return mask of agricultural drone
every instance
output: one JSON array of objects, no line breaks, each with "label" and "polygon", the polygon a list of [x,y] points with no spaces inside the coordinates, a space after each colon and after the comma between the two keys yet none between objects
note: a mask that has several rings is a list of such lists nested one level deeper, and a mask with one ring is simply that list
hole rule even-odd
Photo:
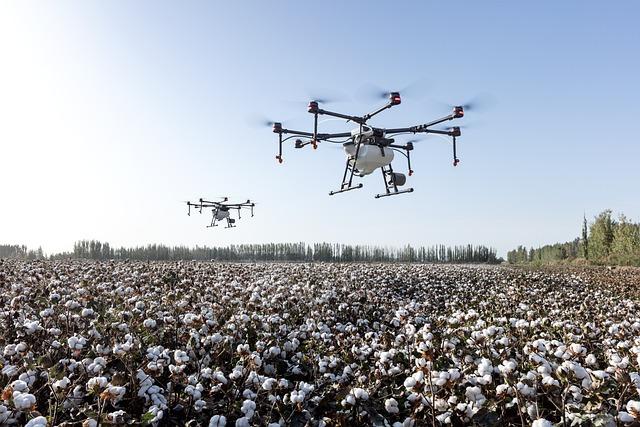
[{"label": "agricultural drone", "polygon": [[190,216],[192,206],[200,212],[201,214],[203,209],[210,208],[212,209],[212,219],[211,224],[206,227],[216,227],[218,222],[226,219],[227,224],[225,228],[234,228],[236,220],[232,218],[230,214],[231,210],[237,210],[238,214],[238,219],[241,219],[241,213],[242,209],[250,209],[252,218],[254,215],[255,202],[248,200],[242,203],[228,203],[228,197],[222,197],[220,202],[204,200],[201,197],[196,204],[189,201],[186,202],[188,207],[188,215]]},{"label": "agricultural drone", "polygon": [[[398,188],[406,184],[406,176],[393,170],[391,164],[394,158],[394,151],[404,155],[407,160],[409,177],[412,173],[410,154],[414,147],[415,140],[396,144],[394,137],[405,134],[437,134],[452,137],[453,165],[457,166],[459,162],[456,151],[456,138],[461,135],[460,127],[453,127],[446,129],[433,129],[432,127],[447,121],[463,117],[466,106],[462,105],[453,107],[452,113],[446,116],[424,124],[399,128],[379,128],[368,125],[367,121],[378,114],[390,108],[401,104],[400,92],[387,92],[384,96],[389,98],[385,105],[370,113],[360,116],[348,115],[319,108],[320,100],[314,100],[308,103],[308,112],[314,115],[313,131],[309,132],[293,130],[284,128],[281,122],[272,122],[273,133],[278,134],[279,150],[276,158],[279,163],[283,163],[282,150],[283,142],[295,138],[295,148],[300,149],[310,144],[315,150],[320,142],[341,143],[347,158],[341,185],[339,189],[328,193],[332,195],[364,187],[362,183],[353,185],[353,176],[363,177],[372,173],[377,169],[381,170],[386,191],[382,194],[377,194],[375,198],[413,192],[413,187],[402,190]],[[318,131],[318,118],[321,114],[353,122],[359,126],[350,132],[336,133],[322,133]]]}]

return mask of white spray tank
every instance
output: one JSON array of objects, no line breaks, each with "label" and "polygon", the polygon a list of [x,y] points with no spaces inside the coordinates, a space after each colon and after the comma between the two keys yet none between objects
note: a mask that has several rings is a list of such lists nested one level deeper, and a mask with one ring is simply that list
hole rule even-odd
[{"label": "white spray tank", "polygon": [[[361,176],[370,174],[377,169],[390,164],[394,157],[394,151],[387,147],[381,147],[365,143],[361,143],[358,153],[358,157],[355,166]],[[345,152],[349,157],[354,157],[356,153],[358,140],[363,141],[373,136],[373,129],[368,126],[362,126],[362,133],[359,128],[352,131],[354,141],[343,144]]]}]

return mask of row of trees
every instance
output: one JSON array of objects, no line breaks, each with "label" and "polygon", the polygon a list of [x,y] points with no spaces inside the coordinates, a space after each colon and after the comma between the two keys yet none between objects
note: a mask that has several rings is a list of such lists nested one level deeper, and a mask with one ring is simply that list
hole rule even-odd
[{"label": "row of trees", "polygon": [[402,248],[386,247],[367,245],[353,245],[322,243],[309,244],[301,243],[276,243],[231,245],[223,247],[195,247],[177,246],[171,247],[160,244],[156,244],[131,248],[113,248],[109,244],[94,240],[83,240],[75,243],[73,251],[51,255],[51,259],[63,259],[67,258],[105,260],[109,259],[154,260],[205,260],[228,261],[268,261],[375,262],[460,263],[495,263],[503,261],[497,258],[495,249],[480,245],[464,245],[449,247],[442,245],[415,248],[409,245]]},{"label": "row of trees", "polygon": [[44,258],[44,254],[42,248],[40,247],[36,250],[30,250],[24,245],[0,245],[0,258],[9,258],[32,259],[40,259]]},{"label": "row of trees", "polygon": [[586,218],[583,218],[581,237],[569,242],[553,244],[531,249],[521,246],[507,253],[507,259],[509,263],[548,263],[581,260],[596,264],[621,265],[631,265],[640,266],[640,223],[634,223],[621,213],[616,220],[610,210],[605,210],[594,218],[592,223],[588,224]]}]

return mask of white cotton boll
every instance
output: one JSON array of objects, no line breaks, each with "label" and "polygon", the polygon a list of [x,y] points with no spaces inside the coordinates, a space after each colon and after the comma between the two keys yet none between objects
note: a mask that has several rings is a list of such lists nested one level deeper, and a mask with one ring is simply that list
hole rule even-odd
[{"label": "white cotton boll", "polygon": [[273,378],[268,378],[261,384],[262,389],[267,390],[272,390],[275,385],[277,384],[277,380]]},{"label": "white cotton boll", "polygon": [[26,321],[23,326],[27,335],[31,335],[43,329],[40,325],[39,321]]},{"label": "white cotton boll", "polygon": [[553,427],[553,423],[552,422],[545,419],[539,418],[532,422],[532,427]]},{"label": "white cotton boll", "polygon": [[201,412],[205,407],[206,409],[206,402],[203,400],[199,399],[194,402],[194,407],[197,412]]},{"label": "white cotton boll", "polygon": [[407,377],[404,382],[404,387],[408,389],[409,390],[413,388],[414,388],[417,383],[415,379],[412,377]]},{"label": "white cotton boll", "polygon": [[640,401],[638,401],[630,400],[626,405],[626,407],[627,411],[633,414],[640,414]]},{"label": "white cotton boll", "polygon": [[86,386],[87,390],[93,390],[100,389],[106,387],[107,383],[108,383],[107,378],[103,377],[94,377],[89,379]]},{"label": "white cotton boll", "polygon": [[585,359],[585,363],[590,366],[595,366],[597,363],[596,357],[592,354],[588,354]]},{"label": "white cotton boll", "polygon": [[189,361],[190,359],[186,352],[181,350],[175,350],[174,353],[174,360],[179,364],[184,363]]},{"label": "white cotton boll", "polygon": [[14,391],[25,392],[29,390],[29,388],[26,382],[21,380],[16,380],[11,383],[11,387]]},{"label": "white cotton boll", "polygon": [[108,386],[106,390],[106,392],[108,395],[111,401],[115,404],[119,402],[124,396],[126,392],[126,388],[121,386]]},{"label": "white cotton boll", "polygon": [[385,410],[391,414],[394,414],[399,412],[398,404],[397,400],[393,398],[390,398],[385,400]]},{"label": "white cotton boll", "polygon": [[210,418],[209,423],[209,427],[225,427],[227,421],[225,416],[223,415],[215,415]]},{"label": "white cotton boll", "polygon": [[508,337],[505,336],[497,340],[496,341],[497,344],[501,344],[500,345],[505,347],[509,345],[510,341]]},{"label": "white cotton boll", "polygon": [[631,423],[635,421],[635,417],[628,413],[623,411],[620,411],[618,414],[618,420],[624,423]]},{"label": "white cotton boll", "polygon": [[[36,380],[37,376],[38,375],[36,371],[33,370],[29,370],[26,372],[21,373],[18,379],[23,381],[26,383],[28,387],[31,387]],[[39,373],[42,375],[44,374],[43,378],[47,378],[47,372],[43,372]]]},{"label": "white cotton boll", "polygon": [[27,393],[22,393],[16,390],[13,394],[13,402],[16,409],[21,410],[29,409],[33,407],[36,403],[36,399],[34,395]]},{"label": "white cotton boll", "polygon": [[94,314],[94,310],[90,308],[84,308],[81,313],[81,316],[86,318],[87,317],[92,317]]},{"label": "white cotton boll", "polygon": [[435,385],[440,387],[444,386],[447,382],[448,380],[445,378],[437,378],[434,382]]},{"label": "white cotton boll", "polygon": [[605,371],[601,370],[597,370],[591,372],[594,377],[598,379],[603,380],[609,377],[609,374]]},{"label": "white cotton boll", "polygon": [[251,419],[253,417],[256,406],[255,402],[251,400],[248,399],[244,401],[242,405],[241,410],[245,415],[247,419]]},{"label": "white cotton boll", "polygon": [[70,349],[75,350],[79,350],[83,349],[87,342],[86,339],[80,336],[72,336],[67,339],[67,342]]},{"label": "white cotton boll", "polygon": [[2,367],[2,374],[8,376],[8,377],[12,377],[18,373],[19,369],[17,366],[13,365],[6,365]]},{"label": "white cotton boll", "polygon": [[291,392],[290,397],[290,401],[295,404],[295,403],[299,403],[303,402],[306,396],[304,391],[295,391],[295,390]]},{"label": "white cotton boll", "polygon": [[510,386],[506,384],[499,384],[496,388],[496,394],[498,395],[502,395],[507,394],[510,388]]},{"label": "white cotton boll", "polygon": [[28,421],[25,427],[47,427],[48,423],[47,419],[43,416],[39,416],[37,417],[32,419]]},{"label": "white cotton boll", "polygon": [[570,351],[576,355],[580,355],[584,353],[586,353],[586,349],[584,347],[577,343],[572,343],[569,347]]},{"label": "white cotton boll", "polygon": [[554,379],[551,375],[544,375],[542,379],[542,384],[545,386],[551,387],[553,386],[557,387],[560,385],[558,380]]},{"label": "white cotton boll", "polygon": [[436,419],[442,424],[451,424],[451,412],[447,412],[449,411],[445,412],[436,416]]},{"label": "white cotton boll", "polygon": [[504,360],[498,368],[503,374],[503,375],[507,375],[515,371],[517,367],[517,363],[515,361],[511,360]]},{"label": "white cotton boll", "polygon": [[357,398],[355,399],[364,400],[368,400],[369,396],[367,391],[362,388],[354,388],[352,391],[353,395]]},{"label": "white cotton boll", "polygon": [[69,386],[70,382],[69,378],[65,377],[64,377],[60,380],[55,381],[52,386],[54,390],[54,391],[58,391],[66,389]]},{"label": "white cotton boll", "polygon": [[345,401],[350,405],[354,406],[356,403],[356,399],[354,395],[353,394],[349,394],[345,397]]},{"label": "white cotton boll", "polygon": [[272,346],[269,350],[269,353],[271,357],[275,357],[281,354],[281,349],[280,348],[276,346]]},{"label": "white cotton boll", "polygon": [[27,351],[28,347],[26,343],[22,342],[21,342],[15,346],[16,351],[19,353],[23,353]]},{"label": "white cotton boll", "polygon": [[4,347],[3,355],[6,357],[10,357],[16,354],[16,345],[14,344],[9,344]]},{"label": "white cotton boll", "polygon": [[534,404],[530,403],[526,405],[526,412],[529,417],[533,419],[536,418],[538,412],[537,411],[537,406]]},{"label": "white cotton boll", "polygon": [[490,360],[483,358],[478,365],[477,371],[481,376],[488,375],[486,374],[491,375],[493,372],[493,367]]},{"label": "white cotton boll", "polygon": [[250,423],[249,419],[245,417],[241,417],[236,420],[235,426],[238,427],[250,427]]},{"label": "white cotton boll", "polygon": [[148,318],[143,321],[143,326],[150,329],[155,328],[157,323],[156,324],[156,320],[149,318]]}]

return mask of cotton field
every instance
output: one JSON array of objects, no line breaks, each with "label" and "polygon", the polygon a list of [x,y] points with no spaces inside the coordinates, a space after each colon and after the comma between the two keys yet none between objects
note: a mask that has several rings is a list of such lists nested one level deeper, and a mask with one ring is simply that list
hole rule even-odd
[{"label": "cotton field", "polygon": [[358,425],[401,426],[446,425],[631,425],[640,423],[640,273],[632,270],[519,270],[502,267],[411,265],[155,263],[102,262],[24,262],[0,260],[1,377],[0,424],[33,426],[126,424],[212,426],[307,426]]}]

